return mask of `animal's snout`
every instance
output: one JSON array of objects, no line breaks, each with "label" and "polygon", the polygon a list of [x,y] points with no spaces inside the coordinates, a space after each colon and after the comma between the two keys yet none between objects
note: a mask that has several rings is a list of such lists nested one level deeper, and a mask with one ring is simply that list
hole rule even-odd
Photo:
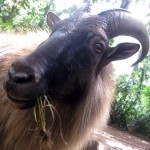
[{"label": "animal's snout", "polygon": [[21,107],[21,108],[25,108],[31,106],[33,106],[38,95],[39,97],[41,92],[40,92],[37,87],[40,87],[39,80],[39,78],[34,74],[37,74],[38,73],[34,71],[32,64],[27,61],[20,59],[13,63],[8,71],[8,73],[5,78],[4,81],[4,88],[6,91],[9,98],[14,102],[22,106]]},{"label": "animal's snout", "polygon": [[25,84],[32,81],[34,77],[32,73],[29,73],[24,70],[20,70],[19,72],[12,71],[14,70],[11,68],[8,73],[8,75],[10,82],[14,82],[16,84]]},{"label": "animal's snout", "polygon": [[37,81],[35,76],[34,73],[35,75],[33,68],[32,69],[31,64],[27,63],[25,63],[21,60],[17,60],[19,61],[14,62],[11,66],[8,72],[8,81],[6,81],[16,85],[19,84],[21,87],[21,84],[28,84],[32,82],[32,83],[36,81]]}]

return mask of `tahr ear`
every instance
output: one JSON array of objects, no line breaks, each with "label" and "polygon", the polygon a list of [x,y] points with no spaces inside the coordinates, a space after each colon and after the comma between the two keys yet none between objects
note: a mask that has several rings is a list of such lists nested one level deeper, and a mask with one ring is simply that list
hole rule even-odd
[{"label": "tahr ear", "polygon": [[52,12],[49,12],[47,15],[47,23],[51,31],[52,29],[53,31],[53,28],[56,23],[57,22],[61,20],[59,17]]},{"label": "tahr ear", "polygon": [[119,44],[115,47],[113,47],[109,48],[108,52],[107,53],[107,59],[106,64],[107,64],[112,61],[120,60],[125,59],[130,57],[138,51],[140,47],[140,45],[136,43],[121,43]]}]

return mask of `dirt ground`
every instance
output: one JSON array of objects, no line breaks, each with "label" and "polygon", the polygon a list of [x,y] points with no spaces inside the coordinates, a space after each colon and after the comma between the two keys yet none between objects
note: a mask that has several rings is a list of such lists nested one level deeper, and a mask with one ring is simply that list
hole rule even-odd
[{"label": "dirt ground", "polygon": [[132,135],[127,132],[121,131],[115,128],[111,127],[107,127],[104,132],[100,133],[96,133],[101,135],[97,136],[100,137],[99,140],[100,141],[100,145],[99,150],[150,150],[150,141],[148,141],[138,137]]}]

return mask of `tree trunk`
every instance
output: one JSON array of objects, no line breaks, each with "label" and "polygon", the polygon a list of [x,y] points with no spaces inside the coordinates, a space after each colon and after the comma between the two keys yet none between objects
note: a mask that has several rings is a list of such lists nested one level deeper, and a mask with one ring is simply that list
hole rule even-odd
[{"label": "tree trunk", "polygon": [[120,6],[120,8],[127,9],[128,9],[130,4],[132,1],[133,0],[122,0],[122,2]]}]

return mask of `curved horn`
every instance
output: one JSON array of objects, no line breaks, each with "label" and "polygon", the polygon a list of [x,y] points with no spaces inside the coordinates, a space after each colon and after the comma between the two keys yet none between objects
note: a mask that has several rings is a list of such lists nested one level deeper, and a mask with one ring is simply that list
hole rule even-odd
[{"label": "curved horn", "polygon": [[117,36],[122,35],[130,36],[135,38],[136,39],[140,42],[142,47],[139,57],[135,63],[131,66],[137,65],[136,64],[143,60],[146,56],[148,52],[149,48],[149,38],[148,33],[145,26],[142,22],[142,21],[137,18],[132,14],[128,11],[123,9],[113,9],[115,10],[110,10],[102,12],[103,13],[98,14],[99,16],[104,17],[105,20],[107,25],[106,29],[106,33],[110,39]]},{"label": "curved horn", "polygon": [[77,13],[77,15],[90,12],[91,10],[91,4],[89,0],[87,3],[86,3],[75,12],[74,15],[76,15]]}]

